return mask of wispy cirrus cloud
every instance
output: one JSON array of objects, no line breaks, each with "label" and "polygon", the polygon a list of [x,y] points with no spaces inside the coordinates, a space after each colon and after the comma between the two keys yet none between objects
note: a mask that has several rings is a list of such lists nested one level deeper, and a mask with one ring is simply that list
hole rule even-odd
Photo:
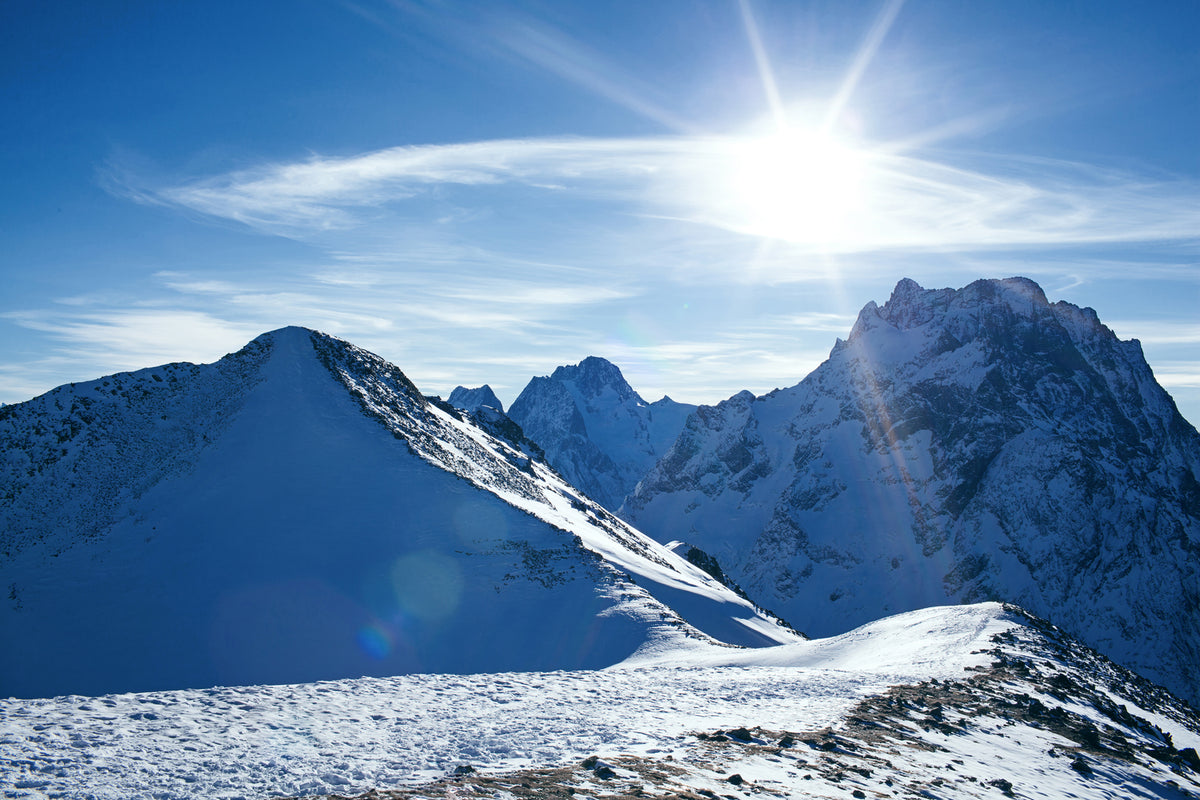
[{"label": "wispy cirrus cloud", "polygon": [[[349,157],[313,157],[290,163],[276,163],[175,184],[140,188],[130,194],[211,216],[237,221],[273,234],[313,239],[332,231],[385,229],[399,225],[440,225],[452,245],[457,225],[478,234],[477,213],[510,215],[509,193],[521,191],[530,235],[535,232],[538,214],[567,199],[619,229],[633,230],[657,219],[660,233],[679,223],[752,238],[762,232],[754,216],[763,212],[733,188],[744,158],[756,141],[731,137],[663,137],[634,139],[523,139],[389,148]],[[988,251],[1006,248],[1195,239],[1200,228],[1200,183],[1193,180],[1149,178],[1099,166],[1041,158],[947,156],[938,159],[863,147],[853,151],[858,191],[842,231],[811,230],[800,224],[794,237],[778,236],[794,251],[851,254],[903,250]],[[436,192],[454,188],[453,199],[441,204]],[[804,174],[783,172],[778,180],[803,180]],[[820,207],[820,196],[806,200],[805,208]],[[444,214],[448,204],[459,216]]]},{"label": "wispy cirrus cloud", "polygon": [[1162,320],[1115,320],[1107,324],[1110,328],[1132,338],[1136,338],[1144,344],[1169,345],[1187,344],[1200,345],[1200,322],[1194,321]]},{"label": "wispy cirrus cloud", "polygon": [[1159,363],[1154,370],[1156,378],[1161,385],[1173,392],[1179,389],[1187,389],[1200,390],[1200,361],[1165,361]]},{"label": "wispy cirrus cloud", "polygon": [[[61,373],[78,364],[96,365],[104,372],[131,370],[174,361],[208,361],[238,349],[261,331],[252,326],[231,321],[215,314],[172,307],[128,307],[94,306],[79,308],[69,307],[32,311],[4,312],[0,317],[26,328],[47,334],[58,344],[54,355],[42,365],[46,373]],[[85,379],[96,376],[76,373],[74,379]]]},{"label": "wispy cirrus cloud", "polygon": [[0,319],[46,338],[51,355],[36,363],[0,365],[4,381],[3,402],[20,400],[61,383],[178,360],[208,362],[237,349],[262,332],[287,325],[302,325],[342,336],[398,362],[416,380],[433,391],[448,391],[439,383],[450,379],[447,364],[456,360],[475,365],[457,380],[469,380],[474,376],[495,382],[499,376],[487,373],[485,351],[581,351],[587,348],[562,344],[588,338],[587,330],[576,330],[575,317],[636,296],[636,289],[615,285],[600,287],[588,285],[589,274],[548,268],[542,273],[518,277],[477,275],[468,270],[456,272],[411,271],[356,264],[346,267],[335,264],[283,276],[271,269],[197,273],[174,270],[155,274],[156,291],[130,296],[115,292],[65,297],[45,308],[0,313]]},{"label": "wispy cirrus cloud", "polygon": [[[374,218],[369,210],[414,197],[438,185],[490,186],[504,183],[555,188],[592,181],[628,179],[659,167],[671,149],[666,143],[646,140],[539,139],[535,140],[497,140],[472,143],[395,147],[350,157],[313,157],[290,163],[272,163],[193,181],[153,188],[144,187],[128,194],[240,222],[273,232],[308,233],[358,226]],[[116,181],[123,171],[114,171]]]}]

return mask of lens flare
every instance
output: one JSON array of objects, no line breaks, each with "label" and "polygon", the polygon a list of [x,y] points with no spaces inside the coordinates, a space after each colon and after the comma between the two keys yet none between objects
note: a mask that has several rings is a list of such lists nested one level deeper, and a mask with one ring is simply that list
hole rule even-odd
[{"label": "lens flare", "polygon": [[359,629],[357,636],[357,640],[360,647],[367,655],[376,660],[382,660],[392,653],[394,646],[394,639],[390,631],[379,623],[371,623]]},{"label": "lens flare", "polygon": [[448,555],[431,550],[427,550],[401,557],[394,564],[391,570],[392,587],[399,607],[408,615],[426,623],[437,622],[454,614],[458,607],[464,588],[464,581],[459,564]]}]

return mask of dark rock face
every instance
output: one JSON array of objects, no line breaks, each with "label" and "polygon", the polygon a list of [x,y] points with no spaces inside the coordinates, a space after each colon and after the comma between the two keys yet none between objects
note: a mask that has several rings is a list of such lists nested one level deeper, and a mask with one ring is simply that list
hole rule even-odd
[{"label": "dark rock face", "polygon": [[910,280],[901,281],[884,307],[868,303],[846,341],[839,340],[827,361],[797,386],[754,399],[745,393],[691,415],[678,440],[627,501],[622,513],[661,541],[684,539],[712,554],[752,598],[815,636],[838,632],[883,615],[939,603],[1007,599],[1053,620],[1100,650],[1196,701],[1200,670],[1200,435],[1181,416],[1146,364],[1137,341],[1121,341],[1088,309],[1048,301],[1035,282],[1018,279],[977,281],[961,290],[925,290]]}]

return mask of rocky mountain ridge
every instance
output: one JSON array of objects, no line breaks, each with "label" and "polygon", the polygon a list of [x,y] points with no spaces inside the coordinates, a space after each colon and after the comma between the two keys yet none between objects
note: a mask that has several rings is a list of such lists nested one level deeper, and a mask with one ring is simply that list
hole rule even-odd
[{"label": "rocky mountain ridge", "polygon": [[1090,645],[1197,702],[1200,669],[1200,436],[1181,416],[1146,364],[1137,341],[1120,342],[1092,311],[1061,302],[1051,304],[1033,280],[980,280],[960,290],[928,290],[903,279],[883,308],[868,302],[846,341],[837,341],[828,360],[798,385],[757,398],[747,392],[693,413],[675,444],[626,501],[621,515],[662,541],[685,540],[712,554],[751,597],[814,636],[833,634],[886,614],[948,602],[1011,601],[1052,620]]}]

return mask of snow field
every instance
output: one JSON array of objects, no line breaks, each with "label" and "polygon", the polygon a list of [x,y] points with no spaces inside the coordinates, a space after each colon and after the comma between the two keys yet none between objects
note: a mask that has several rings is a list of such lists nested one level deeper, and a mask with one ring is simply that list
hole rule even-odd
[{"label": "snow field", "polygon": [[[695,646],[681,653],[656,653],[606,670],[464,675],[414,675],[279,686],[240,687],[84,697],[0,701],[0,788],[11,798],[218,798],[222,800],[329,792],[350,793],[435,779],[466,763],[492,772],[576,762],[592,754],[685,759],[695,750],[693,733],[748,726],[813,730],[836,724],[860,699],[885,692],[888,687],[936,677],[959,677],[991,634],[1012,624],[997,605],[908,614],[832,640],[747,651]],[[878,655],[873,669],[867,661],[868,644]]]},{"label": "snow field", "polygon": [[754,724],[783,727],[831,725],[862,696],[881,691],[904,675],[855,675],[841,671],[765,667],[667,668],[599,671],[400,676],[272,687],[247,687],[136,694],[5,701],[0,729],[4,775],[0,782],[8,797],[183,798],[232,798],[327,792],[345,793],[434,779],[465,763],[492,771],[574,762],[596,753],[628,753],[652,757],[680,751],[688,732]]}]

